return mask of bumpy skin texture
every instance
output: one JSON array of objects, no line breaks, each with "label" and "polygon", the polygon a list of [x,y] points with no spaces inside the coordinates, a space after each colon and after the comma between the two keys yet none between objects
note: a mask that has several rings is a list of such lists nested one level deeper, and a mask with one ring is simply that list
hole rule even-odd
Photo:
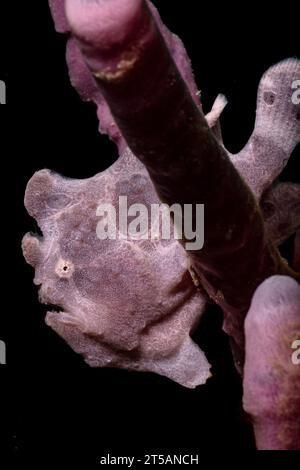
[{"label": "bumpy skin texture", "polygon": [[[265,228],[269,239],[273,241],[277,245],[279,245],[285,241],[299,229],[300,225],[300,185],[292,183],[281,183],[271,187],[262,197],[261,204],[265,222]],[[298,269],[294,265],[294,269]]]},{"label": "bumpy skin texture", "polygon": [[288,277],[274,276],[262,283],[255,293],[252,302],[245,324],[246,340],[246,359],[244,373],[244,408],[252,418],[255,433],[257,448],[263,450],[300,450],[300,365],[293,363],[292,358],[293,351],[292,346],[295,341],[300,339],[300,286],[296,281]]},{"label": "bumpy skin texture", "polygon": [[259,85],[258,92],[256,118],[254,130],[245,148],[238,155],[231,155],[233,163],[258,199],[280,174],[286,165],[291,154],[300,139],[300,104],[294,103],[293,96],[295,91],[292,85],[300,77],[300,61],[292,58],[284,60],[273,66],[263,75]]},{"label": "bumpy skin texture", "polygon": [[187,256],[181,245],[176,241],[132,239],[124,240],[99,240],[95,231],[100,218],[95,214],[100,203],[110,203],[118,207],[118,196],[128,196],[128,206],[141,202],[148,207],[159,202],[151,182],[143,165],[127,150],[113,166],[92,178],[81,180],[67,179],[46,170],[38,171],[29,182],[26,190],[25,203],[27,210],[37,221],[44,235],[43,239],[27,234],[23,240],[23,251],[27,262],[35,268],[35,283],[40,286],[39,297],[43,303],[59,305],[61,311],[47,313],[46,323],[66,340],[75,351],[82,354],[87,363],[94,367],[122,367],[132,370],[151,371],[164,375],[185,386],[192,388],[205,382],[210,375],[209,366],[203,354],[189,336],[204,311],[205,299],[195,287],[190,276]]},{"label": "bumpy skin texture", "polygon": [[251,189],[261,206],[265,222],[266,235],[274,244],[279,245],[285,241],[300,228],[300,184],[279,183],[273,184],[287,164],[291,154],[300,140],[300,105],[293,100],[294,89],[293,85],[300,76],[300,61],[294,58],[290,58],[282,61],[268,69],[263,76],[259,84],[257,102],[256,119],[253,132],[247,144],[243,150],[235,155],[228,153],[234,165]]},{"label": "bumpy skin texture", "polygon": [[[244,319],[249,307],[254,290],[267,277],[277,273],[291,273],[281,259],[273,244],[266,237],[262,216],[255,196],[259,199],[260,177],[265,182],[265,167],[257,164],[258,154],[252,163],[257,167],[259,187],[248,188],[254,178],[249,178],[248,166],[242,175],[238,173],[230,161],[229,156],[211,132],[200,108],[196,106],[188,88],[183,80],[163,39],[151,11],[150,2],[133,1],[135,14],[134,28],[131,16],[122,15],[120,20],[116,5],[123,5],[122,1],[115,0],[110,2],[66,0],[67,16],[73,33],[77,40],[85,60],[96,80],[126,141],[133,152],[146,166],[160,199],[170,205],[174,203],[204,203],[206,207],[205,233],[206,237],[204,248],[200,251],[191,253],[191,261],[200,281],[212,299],[222,307],[225,315],[224,328],[232,338],[236,363],[241,370],[244,358]],[[288,97],[292,98],[292,87],[290,81],[298,72],[300,63],[296,60],[290,60],[288,67],[279,64],[271,73],[279,99],[277,104],[283,104],[282,96],[288,86],[290,90]],[[282,118],[289,120],[292,116],[292,131],[288,133],[287,140],[293,139],[289,145],[284,145],[285,153],[294,147],[298,129],[297,112],[300,107],[290,103],[282,112]],[[255,135],[261,137],[260,144],[265,145],[264,120],[267,130],[272,119],[263,105],[258,107]],[[267,181],[272,181],[278,173],[278,166],[282,167],[282,156],[275,143],[272,148],[274,160],[269,165],[272,169]],[[261,103],[261,91],[265,97],[265,83],[271,81],[269,76],[263,78],[257,102]],[[106,21],[108,15],[110,19],[109,35],[107,34]],[[294,114],[290,115],[290,108]]]},{"label": "bumpy skin texture", "polygon": [[243,150],[234,156],[228,152],[232,162],[252,190],[261,206],[265,222],[265,228],[267,236],[274,244],[279,245],[285,241],[300,228],[300,185],[289,183],[274,183],[287,164],[290,156],[300,139],[300,120],[299,116],[300,106],[294,103],[292,98],[295,91],[292,85],[300,76],[300,61],[292,58],[284,60],[270,68],[263,76],[259,84],[255,125],[254,130],[247,144]]},{"label": "bumpy skin texture", "polygon": [[[254,133],[244,151],[234,157],[223,149],[219,117],[226,103],[225,96],[218,97],[211,111],[204,120],[189,60],[181,41],[166,29],[151,2],[114,0],[68,1],[68,20],[64,9],[65,0],[49,0],[57,30],[68,35],[67,59],[72,83],[84,100],[95,102],[100,123],[100,131],[109,135],[117,144],[121,155],[128,154],[127,141],[140,159],[144,162],[143,147],[150,155],[156,153],[163,165],[156,169],[148,159],[147,166],[161,198],[169,203],[178,202],[206,203],[210,222],[206,236],[209,248],[200,262],[194,259],[199,278],[212,298],[221,305],[225,313],[225,329],[234,339],[237,347],[236,360],[241,368],[243,360],[244,318],[255,288],[267,275],[288,270],[268,242],[280,243],[298,228],[299,212],[297,202],[299,187],[270,187],[262,213],[266,216],[267,238],[258,204],[262,194],[278,175],[299,138],[299,127],[297,119],[298,106],[287,104],[284,99],[287,84],[299,71],[299,61],[293,59],[278,65],[266,73],[259,88],[257,118]],[[45,301],[63,306],[68,314],[63,319],[70,321],[70,312],[76,311],[76,317],[86,317],[83,322],[75,321],[76,327],[58,319],[58,315],[51,315],[53,328],[59,323],[59,332],[74,348],[88,359],[90,355],[94,358],[90,363],[98,365],[113,365],[142,370],[153,370],[168,376],[187,386],[193,386],[204,381],[208,374],[208,367],[198,349],[196,354],[193,346],[186,348],[188,333],[201,314],[206,296],[194,290],[192,297],[197,299],[199,311],[194,322],[192,314],[186,324],[183,304],[181,311],[173,306],[173,294],[169,292],[162,301],[170,305],[169,317],[173,318],[173,310],[179,311],[177,323],[181,337],[170,360],[162,366],[158,354],[149,367],[149,357],[142,354],[136,359],[135,351],[125,358],[115,345],[120,334],[120,325],[111,314],[109,329],[111,333],[108,341],[96,333],[100,321],[89,320],[89,314],[67,307],[69,294],[64,283],[54,290],[61,295]],[[170,200],[170,174],[167,159],[175,148],[178,154],[186,136],[187,124],[192,128],[195,115],[198,126],[192,131],[190,142],[185,146],[193,158],[188,162],[183,151],[181,163],[171,177],[178,188],[186,186],[190,191]],[[30,264],[36,266],[39,258],[39,271],[47,258],[56,255],[50,242],[54,232],[46,227],[46,253],[42,250],[43,263],[37,255],[37,240],[26,236],[24,240],[24,253]],[[155,60],[150,61],[144,77],[137,75],[131,84],[125,77],[135,68],[136,60],[153,37],[157,47]],[[48,217],[47,202],[38,217],[33,208],[39,192],[34,188],[42,173],[38,173],[28,185],[26,200],[27,208],[40,222]],[[131,284],[127,276],[127,289],[122,289],[122,303],[130,308],[126,294],[135,289],[141,305],[135,311],[148,318],[149,304],[142,302],[140,286]],[[139,13],[147,7],[154,19],[161,36],[152,33],[143,39],[149,14]],[[129,267],[134,270],[132,263],[120,263],[118,257],[113,268],[125,277]],[[132,194],[131,172],[125,164],[125,194]],[[86,222],[74,210],[65,209],[69,217],[67,224],[72,227],[72,217],[76,216],[79,227]],[[141,86],[152,89],[153,103],[140,95]],[[128,97],[124,105],[122,93],[116,90],[124,77]],[[271,125],[275,117],[282,139],[277,141]],[[173,267],[159,271],[167,278],[173,279]],[[159,119],[153,119],[150,107],[158,104]],[[204,201],[196,191],[199,186],[207,185]],[[287,202],[294,212],[287,217],[281,207]],[[102,286],[98,285],[98,313],[104,303],[101,298]],[[83,230],[82,242],[90,246],[90,234]],[[173,351],[171,328],[162,341],[169,342]],[[144,172],[145,186],[153,188],[148,173]],[[79,185],[91,184],[87,182],[73,182],[74,198]],[[54,245],[56,251],[64,243],[62,236]],[[143,188],[140,192],[140,199],[147,198],[148,190]],[[272,202],[275,207],[275,216],[266,210]],[[143,340],[143,330],[135,329],[141,344]],[[116,84],[115,104],[109,97]],[[165,59],[170,69],[163,70],[161,57]],[[140,136],[130,127],[133,123],[138,125]],[[185,86],[184,93],[176,93],[181,87],[182,78]],[[104,47],[105,51],[103,62],[98,47]],[[102,14],[107,15],[108,22],[98,21]],[[53,186],[49,194],[43,198],[52,201]],[[79,203],[89,211],[91,202]],[[84,322],[91,322],[94,326],[85,330]],[[241,179],[230,163],[229,158],[241,174]],[[190,280],[182,291],[187,292],[191,288]],[[168,53],[161,54],[164,40]],[[102,276],[99,265],[94,277]],[[45,270],[43,280],[45,285],[49,274]],[[195,371],[197,361],[201,371],[199,376]],[[117,249],[123,254],[124,246],[120,244]],[[193,364],[190,377],[186,368]],[[125,56],[119,61],[119,55],[125,49]],[[122,158],[118,163],[121,167],[127,159]],[[237,199],[241,205],[240,213],[236,206]],[[164,323],[157,322],[158,332]],[[157,139],[163,143],[156,149]],[[105,243],[101,249],[106,257]],[[60,177],[51,175],[58,181],[63,181]],[[164,177],[168,184],[160,185]],[[255,271],[260,264],[261,274]],[[114,359],[106,362],[106,355]],[[175,130],[173,134],[169,132],[173,125]],[[102,191],[100,199],[106,200]],[[81,293],[76,298],[80,304]],[[157,299],[154,294],[152,301],[156,303]],[[91,9],[87,16],[86,6]],[[168,72],[160,77],[162,70]],[[132,108],[137,115],[132,117]],[[116,171],[115,184],[119,177]],[[168,55],[174,60],[168,62]],[[190,362],[186,355],[192,355]],[[75,37],[70,36],[71,28]],[[150,280],[150,270],[146,269]],[[110,110],[108,100],[114,111]]]},{"label": "bumpy skin texture", "polygon": [[[83,100],[95,102],[100,123],[100,132],[105,133],[117,144],[121,156],[119,160],[110,170],[89,180],[73,181],[45,171],[36,173],[27,186],[25,204],[29,213],[36,218],[45,237],[43,242],[28,234],[23,241],[23,249],[26,259],[36,270],[35,283],[41,285],[40,298],[42,302],[58,305],[64,312],[47,314],[46,322],[63,337],[75,351],[81,353],[89,364],[98,367],[121,367],[133,370],[153,371],[166,376],[187,387],[194,387],[205,382],[210,375],[209,366],[203,354],[190,338],[189,333],[195,327],[204,311],[206,296],[195,287],[188,271],[189,263],[185,252],[177,241],[139,242],[135,240],[119,242],[100,241],[96,239],[95,207],[101,199],[105,203],[112,201],[117,209],[118,195],[127,195],[129,206],[134,201],[148,205],[159,202],[148,174],[141,164],[132,156],[96,83],[86,64],[74,38],[69,37],[67,47],[67,60],[71,81]],[[182,42],[163,25],[156,10],[152,7],[156,20],[197,105],[201,107],[190,63]],[[57,31],[69,34],[70,30],[65,14],[64,0],[51,0],[50,5]],[[54,269],[59,261],[71,261],[72,273],[69,279],[61,282]],[[82,286],[78,288],[78,271],[93,272],[88,293]],[[67,192],[67,205],[48,211],[53,199],[63,201]],[[81,197],[78,205],[74,203],[78,192],[90,193],[92,197]],[[114,286],[110,293],[111,308],[107,307],[107,284]],[[88,227],[86,217],[92,213],[93,223]],[[214,110],[214,124],[221,111]],[[97,181],[99,185],[96,192],[92,193]],[[65,256],[65,245],[69,246],[67,252],[70,256]],[[91,253],[82,259],[82,246],[84,253]],[[117,278],[113,283],[111,269]],[[110,183],[103,186],[103,178]],[[52,238],[55,232],[55,243]]]}]

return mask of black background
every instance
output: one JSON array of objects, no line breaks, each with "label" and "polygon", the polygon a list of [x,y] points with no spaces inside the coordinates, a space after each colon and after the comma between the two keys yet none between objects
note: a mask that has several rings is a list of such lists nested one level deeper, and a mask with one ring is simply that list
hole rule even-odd
[{"label": "black background", "polygon": [[[20,245],[23,234],[38,229],[23,207],[23,197],[26,184],[34,172],[42,168],[49,168],[70,177],[89,177],[104,169],[118,157],[115,146],[97,132],[98,124],[93,106],[82,103],[69,83],[64,57],[65,39],[54,31],[46,0],[11,7],[11,24],[1,31],[1,78],[7,81],[8,105],[1,107],[2,149],[1,169],[2,209],[2,274],[8,285],[2,284],[2,299],[0,337],[7,345],[7,366],[0,366],[1,422],[0,463],[7,451],[20,462],[39,462],[41,467],[50,460],[58,464],[63,457],[68,462],[81,460],[95,463],[108,452],[115,455],[142,455],[146,453],[177,453],[188,451],[199,455],[204,467],[218,454],[230,459],[255,450],[251,429],[241,409],[242,383],[233,366],[227,338],[221,331],[222,315],[217,308],[210,306],[201,328],[194,336],[212,364],[214,376],[206,385],[190,391],[162,377],[144,373],[131,373],[123,371],[91,369],[53,332],[44,325],[45,308],[38,303],[37,292],[32,283],[33,271],[23,260]],[[263,72],[273,63],[290,56],[300,56],[299,31],[299,9],[291,2],[269,7],[264,13],[259,4],[227,5],[221,9],[216,3],[206,7],[196,0],[185,2],[156,0],[156,4],[167,26],[182,38],[191,58],[198,86],[202,91],[204,110],[208,112],[218,92],[224,93],[229,100],[222,122],[225,144],[230,151],[237,152],[243,147],[250,135],[254,122],[257,85]],[[283,180],[300,181],[296,163],[299,156],[299,145],[282,176]],[[286,462],[287,456],[277,456],[276,463]],[[1,26],[7,23],[1,11]],[[290,244],[283,250],[289,256]]]}]

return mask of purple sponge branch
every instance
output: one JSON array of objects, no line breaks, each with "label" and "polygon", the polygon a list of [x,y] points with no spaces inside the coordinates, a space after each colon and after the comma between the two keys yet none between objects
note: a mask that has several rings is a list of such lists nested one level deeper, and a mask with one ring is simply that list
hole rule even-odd
[{"label": "purple sponge branch", "polygon": [[300,329],[300,288],[297,282],[289,277],[281,276],[275,276],[266,280],[256,291],[245,323],[246,345],[246,359],[244,373],[244,396],[243,401],[245,410],[249,413],[252,418],[255,433],[257,448],[263,450],[300,450],[300,368],[299,359]]},{"label": "purple sponge branch", "polygon": [[244,347],[243,323],[255,288],[266,278],[276,273],[288,273],[288,268],[266,238],[261,212],[252,193],[231,163],[227,153],[214,137],[200,108],[196,104],[179,72],[151,13],[148,2],[137,0],[83,1],[74,0],[65,2],[68,20],[85,59],[97,82],[126,141],[133,152],[145,165],[161,200],[169,204],[205,203],[205,245],[201,251],[190,252],[192,264],[202,284],[214,301],[222,307],[225,314],[225,330],[234,338],[237,363],[242,364]]},{"label": "purple sponge branch", "polygon": [[[71,82],[76,89],[83,100],[93,102],[97,108],[97,112],[100,123],[99,129],[101,133],[106,134],[117,144],[120,153],[122,153],[127,145],[117,126],[109,108],[100,91],[93,76],[87,66],[75,40],[70,37],[68,41],[67,50],[67,60]],[[171,33],[162,22],[158,12],[152,4],[150,6],[158,26],[182,76],[190,90],[192,96],[198,106],[201,106],[199,95],[192,71],[191,64],[183,44],[179,37]],[[69,35],[71,33],[69,24],[66,17],[65,8],[65,0],[49,0],[50,7],[55,24],[56,30]]]},{"label": "purple sponge branch", "polygon": [[49,4],[52,16],[54,20],[55,26],[57,32],[65,33],[69,33],[69,25],[66,17],[64,4],[64,0],[49,0]]}]

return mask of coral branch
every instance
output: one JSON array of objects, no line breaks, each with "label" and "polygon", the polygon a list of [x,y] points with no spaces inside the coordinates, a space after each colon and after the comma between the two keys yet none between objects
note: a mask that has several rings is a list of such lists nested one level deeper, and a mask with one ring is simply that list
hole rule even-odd
[{"label": "coral branch", "polygon": [[261,213],[252,194],[231,163],[227,154],[210,130],[200,108],[196,106],[169,52],[146,2],[135,0],[128,2],[119,0],[90,2],[74,0],[67,2],[67,16],[85,59],[96,79],[118,125],[125,139],[135,155],[145,164],[161,200],[169,204],[204,203],[206,208],[205,229],[206,240],[203,250],[190,253],[194,268],[209,294],[225,311],[225,329],[234,338],[237,362],[242,363],[244,346],[243,323],[255,288],[267,277],[275,273],[285,272],[287,268],[282,263],[277,252],[267,245]]},{"label": "coral branch", "polygon": [[250,414],[253,420],[256,441],[258,449],[269,450],[300,450],[300,366],[297,359],[297,353],[293,348],[300,343],[300,287],[293,279],[283,276],[275,276],[266,280],[256,291],[245,323],[246,343],[246,359],[244,373],[244,396],[243,401],[245,410]]}]

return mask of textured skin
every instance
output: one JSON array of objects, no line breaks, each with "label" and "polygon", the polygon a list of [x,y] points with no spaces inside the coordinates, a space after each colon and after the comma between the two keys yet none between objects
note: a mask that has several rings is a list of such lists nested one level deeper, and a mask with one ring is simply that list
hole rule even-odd
[{"label": "textured skin", "polygon": [[273,184],[287,164],[290,156],[296,146],[300,141],[300,104],[295,104],[291,98],[295,90],[292,85],[300,76],[300,61],[294,58],[290,58],[282,61],[268,69],[263,76],[259,84],[257,101],[256,118],[254,130],[248,142],[242,151],[235,155],[228,153],[233,164],[255,195],[262,208],[267,236],[278,246],[290,237],[300,226],[300,184]]},{"label": "textured skin", "polygon": [[265,192],[262,198],[261,204],[265,222],[265,226],[268,237],[271,240],[277,245],[279,245],[285,241],[300,228],[300,185],[292,183],[283,183],[275,185]]},{"label": "textured skin", "polygon": [[[61,284],[53,290],[46,288],[55,298],[44,296],[42,287],[41,292],[42,300],[59,305],[69,312],[59,316],[50,314],[52,325],[71,345],[75,350],[82,353],[88,361],[94,365],[111,365],[142,370],[153,370],[168,376],[185,385],[192,386],[204,382],[208,374],[208,366],[199,350],[188,340],[189,332],[200,316],[205,302],[205,296],[198,291],[194,294],[199,310],[195,320],[192,314],[186,316],[185,309],[194,310],[189,305],[189,297],[178,313],[176,323],[180,332],[180,337],[174,349],[171,330],[163,339],[176,354],[171,354],[169,362],[161,365],[163,355],[155,354],[155,361],[143,354],[136,360],[135,351],[125,358],[119,351],[115,351],[117,342],[121,341],[125,350],[130,347],[122,341],[118,316],[109,315],[109,333],[105,333],[103,342],[99,317],[101,308],[104,304],[101,294],[105,293],[103,285],[98,284],[96,290],[99,295],[97,314],[87,311],[75,309],[68,304],[72,293],[65,289],[65,284]],[[287,81],[298,75],[300,62],[294,59],[279,64],[268,71],[264,76],[259,88],[257,118],[254,133],[246,147],[240,154],[234,156],[227,153],[236,167],[259,201],[262,194],[278,175],[286,163],[289,154],[299,140],[299,123],[297,119],[298,106],[287,104],[284,99],[287,88]],[[117,144],[121,155],[128,154],[127,145],[103,96],[95,79],[86,64],[76,40],[69,36],[67,51],[67,59],[72,83],[84,100],[92,101],[96,104],[100,125],[100,131],[108,134]],[[283,190],[273,187],[266,193],[264,209],[272,204],[275,208],[275,214],[269,219],[269,212],[265,210],[267,233],[274,243],[278,244],[294,232],[298,225],[299,216],[297,200],[300,188],[295,186],[292,192],[288,186],[283,185]],[[201,107],[189,60],[181,41],[163,25],[156,10],[151,3],[147,2],[159,29],[193,100],[201,113]],[[42,252],[34,247],[40,246],[36,238],[26,236],[23,243],[25,258],[40,272],[45,261],[51,258],[53,263],[58,250],[57,246],[64,243],[61,226],[61,239],[53,244],[50,238],[55,236],[46,223],[45,238]],[[27,190],[26,205],[30,213],[42,224],[50,216],[47,208],[48,203],[41,206],[40,212],[36,213],[34,208],[42,188],[36,189],[39,185],[39,179],[43,180],[45,173],[38,172],[32,179]],[[143,304],[139,283],[131,284],[127,277],[127,289],[123,288],[120,303],[116,311],[124,305],[131,309],[127,296],[129,290],[133,295],[134,289],[141,305],[135,304],[134,310],[145,317],[151,316],[151,309],[148,303]],[[85,229],[84,215],[96,201],[83,199],[79,205],[85,208],[82,213],[67,209],[66,213],[70,216],[66,224],[72,227],[72,217],[76,216],[82,235],[82,242],[92,249],[90,236]],[[234,336],[243,350],[243,314],[239,319],[239,312],[229,307],[225,326],[228,332]],[[105,21],[105,32],[100,41],[107,41],[107,47],[116,41],[120,43],[127,33],[117,26],[121,15],[114,16],[109,13],[110,29]],[[71,33],[64,9],[64,0],[50,0],[50,5],[58,32]],[[226,103],[226,98],[219,96],[206,120],[218,140],[222,144],[219,117]],[[127,164],[121,169],[127,159],[121,158],[117,165],[119,169],[113,176],[116,185],[121,172],[124,183],[125,193],[131,195],[134,190],[131,171]],[[94,13],[86,20],[84,34],[88,36],[92,32],[93,40],[98,37],[99,29],[93,18],[99,4],[106,6],[116,1],[105,2],[96,0],[89,5],[94,4]],[[114,264],[113,269],[125,276],[128,271],[132,274],[138,275],[138,264],[135,259],[136,268],[129,262],[122,264],[119,258],[114,260],[108,257],[108,264]],[[132,0],[132,9],[128,9],[129,2],[122,1],[124,21],[135,22],[133,11],[141,2]],[[71,185],[75,190],[71,198],[75,198],[79,187],[88,187],[92,179],[81,182],[71,182],[52,175],[53,179]],[[145,184],[140,191],[139,201],[148,197],[150,186],[153,193],[153,186],[147,173],[143,172]],[[206,285],[212,298],[226,309],[222,289],[215,288],[212,290]],[[168,317],[174,318],[173,294],[163,294],[164,302],[169,304]],[[143,341],[143,331],[135,324],[135,344]],[[85,1],[74,0],[68,4],[80,13]],[[104,193],[103,188],[99,198],[105,201],[118,193],[118,189],[112,189],[112,193]],[[174,265],[163,271],[166,282],[173,279]],[[58,195],[53,195],[53,187],[43,195],[45,202],[54,197],[60,199],[58,182]],[[98,278],[105,278],[102,264],[94,272],[94,282]],[[114,250],[123,253],[126,243],[115,245]],[[76,302],[81,306],[84,294],[79,292]],[[288,214],[282,209],[287,202],[292,209]],[[270,91],[276,95],[276,100],[270,105]],[[75,327],[70,319],[70,312],[76,316]],[[190,279],[182,291],[187,292],[191,286]],[[150,283],[152,269],[145,268]],[[43,283],[47,285],[47,272],[43,271]],[[105,241],[100,251],[106,258]],[[157,324],[157,331],[164,326],[161,322],[163,315]],[[131,338],[131,334],[124,329],[124,336]],[[190,377],[187,369],[191,361],[192,365]],[[229,277],[225,280],[229,285],[234,280]],[[152,301],[155,305],[158,298],[154,294]],[[197,361],[200,370],[198,375],[195,369]],[[85,266],[89,268],[92,261],[87,260]],[[86,323],[94,325],[85,331]],[[148,250],[144,241],[141,250]],[[236,274],[230,263],[230,273]],[[88,359],[93,348],[93,360]],[[165,267],[165,261],[162,257],[161,264]],[[215,274],[212,270],[209,274],[213,278]],[[106,356],[114,358],[106,362]],[[110,28],[117,32],[111,35]],[[138,242],[132,241],[131,245],[135,246]],[[191,360],[187,359],[187,354],[191,354]],[[276,122],[275,131],[271,124]],[[104,175],[99,175],[94,178],[100,179]],[[114,57],[109,64],[114,65]],[[195,284],[199,283],[199,279],[195,278]],[[83,316],[84,322],[77,320]],[[144,259],[141,265],[147,263]],[[187,273],[187,266],[183,272]],[[94,321],[95,314],[98,319]]]},{"label": "textured skin", "polygon": [[257,448],[263,450],[300,450],[300,364],[294,364],[292,360],[293,349],[292,345],[296,340],[300,340],[300,287],[298,283],[289,277],[275,276],[266,280],[255,292],[250,309],[245,322],[246,342],[246,359],[244,373],[244,409],[251,415],[255,433]]},{"label": "textured skin", "polygon": [[[293,103],[292,96],[294,92],[292,85],[300,76],[300,61],[292,58],[282,61],[268,69],[261,79],[258,91],[255,127],[247,144],[238,154],[234,155],[227,151],[232,163],[249,186],[256,197],[258,203],[260,203],[265,221],[266,235],[278,246],[286,240],[300,228],[300,184],[273,184],[287,164],[290,156],[296,146],[300,141],[300,104]],[[218,128],[220,141],[220,130]]]},{"label": "textured skin", "polygon": [[27,210],[37,221],[44,235],[43,239],[27,234],[23,240],[23,251],[27,262],[35,268],[35,283],[40,286],[40,299],[43,303],[58,305],[61,311],[47,313],[46,323],[66,340],[75,351],[82,354],[87,363],[94,367],[121,367],[133,370],[151,371],[164,375],[185,386],[192,388],[205,382],[210,375],[209,366],[202,352],[192,341],[189,335],[197,324],[204,310],[205,302],[203,295],[195,288],[188,270],[188,261],[185,251],[177,241],[152,240],[99,240],[96,235],[96,228],[100,218],[96,216],[96,209],[100,202],[111,203],[117,208],[119,195],[128,195],[128,206],[137,203],[143,203],[148,206],[159,201],[145,169],[132,155],[127,150],[114,165],[106,171],[92,178],[81,180],[66,179],[47,170],[38,171],[30,181],[26,190],[25,203]]},{"label": "textured skin", "polygon": [[[27,186],[25,204],[30,214],[37,219],[45,237],[44,242],[27,234],[23,241],[23,249],[26,259],[36,270],[35,282],[40,286],[40,301],[58,305],[65,313],[48,313],[46,322],[67,341],[74,350],[82,354],[87,362],[94,366],[122,367],[135,370],[153,371],[169,377],[187,387],[193,387],[205,382],[210,375],[208,363],[200,350],[190,339],[189,333],[198,322],[204,310],[206,298],[194,285],[187,269],[188,261],[185,253],[177,241],[156,243],[131,241],[130,248],[127,242],[115,242],[107,253],[106,246],[112,242],[98,240],[97,250],[103,259],[98,266],[92,253],[96,232],[88,233],[84,214],[89,213],[89,206],[95,206],[98,194],[103,201],[117,200],[119,188],[130,198],[138,197],[137,202],[159,202],[148,174],[140,163],[126,149],[126,144],[96,83],[85,63],[75,40],[70,36],[67,46],[67,59],[71,82],[85,101],[92,101],[96,104],[101,133],[107,133],[116,143],[123,157],[108,171],[89,180],[74,182],[44,171],[36,173]],[[89,289],[90,304],[85,298],[87,294],[76,287],[77,295],[64,283],[59,282],[55,268],[59,258],[65,261],[63,243],[68,243],[72,258],[72,266],[76,267],[71,277],[77,279],[76,271],[84,266],[86,270],[91,270],[91,258],[93,266],[94,295]],[[165,39],[188,85],[197,106],[201,106],[188,57],[181,41],[163,25],[153,5],[152,10],[159,24]],[[79,206],[67,205],[65,209],[69,217],[54,230],[52,222],[58,218],[48,208],[48,201],[61,197],[61,191],[67,188],[68,198],[75,199],[80,187],[86,194],[87,188],[104,177],[110,181],[105,192],[102,182],[91,200],[83,198]],[[103,281],[111,277],[110,268],[120,273],[123,282],[118,291],[118,303],[107,315],[104,298],[107,293]],[[63,0],[53,0],[50,4],[57,31],[67,33],[71,32],[66,19]],[[72,240],[81,230],[80,240],[85,247],[86,258],[81,261],[82,249],[77,249],[78,242]],[[137,190],[134,186],[135,175],[142,173],[143,183]],[[50,236],[58,230],[60,234],[54,243]],[[134,325],[129,325],[133,315],[139,318]],[[158,293],[158,287],[166,283],[166,288]],[[78,224],[77,231],[72,235],[72,226]],[[151,285],[147,290],[148,299],[145,295],[145,283]],[[116,288],[111,293],[111,301],[116,294]],[[138,260],[132,255],[136,252],[140,255]],[[114,257],[109,254],[112,249],[115,253]],[[101,333],[106,322],[105,333]],[[130,281],[136,275],[137,281]],[[140,270],[145,277],[140,278]],[[70,235],[65,241],[66,232]]]},{"label": "textured skin", "polygon": [[[136,157],[145,164],[160,199],[168,204],[204,203],[206,208],[204,249],[189,253],[193,267],[201,283],[212,299],[221,306],[225,315],[224,330],[231,335],[237,367],[241,370],[244,359],[244,318],[249,308],[253,292],[265,278],[278,273],[292,273],[281,259],[273,244],[269,243],[265,235],[262,215],[256,200],[247,183],[246,176],[241,177],[232,164],[227,153],[211,131],[200,108],[196,107],[189,90],[179,73],[169,49],[165,43],[149,7],[149,2],[134,1],[136,16],[134,29],[130,20],[119,21],[116,5],[117,0],[103,4],[100,0],[92,3],[80,0],[66,0],[67,16],[73,33],[77,40],[85,60],[96,80],[126,141]],[[109,35],[109,48],[103,38],[107,31],[105,21],[109,9],[112,25]],[[288,73],[288,78],[294,78],[294,69],[298,70],[298,62],[294,61],[292,74]],[[120,30],[124,30],[124,38],[120,42]],[[285,81],[285,74],[281,72],[280,77]],[[258,117],[262,114],[259,108]]]},{"label": "textured skin", "polygon": [[292,85],[300,76],[300,61],[292,58],[280,62],[269,69],[263,76],[259,84],[255,127],[253,133],[244,149],[238,155],[231,155],[233,163],[258,199],[280,174],[286,165],[291,154],[295,147],[300,141],[300,105],[293,102],[292,97],[294,93]]}]

